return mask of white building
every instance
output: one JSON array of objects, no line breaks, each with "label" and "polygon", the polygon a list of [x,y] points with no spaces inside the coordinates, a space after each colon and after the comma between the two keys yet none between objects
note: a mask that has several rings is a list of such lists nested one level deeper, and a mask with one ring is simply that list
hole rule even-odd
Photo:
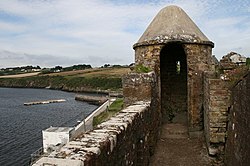
[{"label": "white building", "polygon": [[74,128],[68,127],[51,127],[47,129],[42,131],[43,139],[43,143],[44,153],[49,153],[54,150],[61,147],[63,145],[64,145],[69,142],[69,141],[74,130]]},{"label": "white building", "polygon": [[236,53],[232,55],[231,54],[230,58],[233,63],[239,64],[246,63],[246,59],[248,59],[246,57],[242,56],[239,54]]}]

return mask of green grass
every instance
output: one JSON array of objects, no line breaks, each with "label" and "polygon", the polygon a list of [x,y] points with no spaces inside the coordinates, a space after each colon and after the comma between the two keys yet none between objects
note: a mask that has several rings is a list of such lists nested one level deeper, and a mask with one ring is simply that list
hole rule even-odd
[{"label": "green grass", "polygon": [[64,86],[68,87],[69,88],[75,89],[83,87],[95,90],[95,89],[108,90],[108,89],[113,90],[118,90],[122,88],[122,80],[121,78],[117,78],[107,77],[108,78],[94,77],[88,78],[84,77],[80,77],[60,76],[50,76],[45,75],[41,76],[28,77],[18,78],[2,78],[0,82],[0,86],[6,87],[4,86],[10,87],[14,86],[15,87],[33,87],[38,88],[36,87],[43,88],[49,86],[54,89],[60,89]]},{"label": "green grass", "polygon": [[27,72],[17,71],[0,71],[0,76],[13,75],[20,74],[24,74]]},{"label": "green grass", "polygon": [[151,69],[150,68],[145,66],[141,64],[135,66],[135,71],[138,73],[147,73],[153,70]]},{"label": "green grass", "polygon": [[122,87],[122,76],[130,71],[130,68],[118,68],[112,67],[114,68],[105,68],[91,69],[72,71],[63,72],[47,74],[40,74],[36,76],[17,78],[0,78],[0,86],[7,87],[22,87],[39,88],[50,87],[53,89],[65,89],[75,90],[84,89],[88,91],[105,90],[120,91]]},{"label": "green grass", "polygon": [[109,119],[110,118],[114,115],[121,110],[122,110],[123,106],[123,100],[122,98],[118,98],[117,100],[112,103],[109,107],[107,111],[103,112],[99,115],[93,118],[93,126],[95,127],[99,124]]},{"label": "green grass", "polygon": [[246,60],[246,64],[249,68],[250,66],[250,58],[247,58]]}]

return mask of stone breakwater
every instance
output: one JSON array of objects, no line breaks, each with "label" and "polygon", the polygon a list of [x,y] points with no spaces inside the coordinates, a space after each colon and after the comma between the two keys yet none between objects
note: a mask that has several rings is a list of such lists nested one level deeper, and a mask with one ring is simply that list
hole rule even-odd
[{"label": "stone breakwater", "polygon": [[95,130],[82,134],[62,147],[60,150],[52,152],[48,157],[44,157],[37,161],[33,166],[40,166],[44,164],[59,165],[72,165],[79,166],[100,165],[104,166],[107,165],[111,166],[122,165],[148,165],[151,151],[153,147],[152,142],[154,136],[154,132],[150,132],[153,128],[158,129],[152,124],[156,123],[150,120],[152,120],[153,111],[150,106],[150,102],[137,102],[137,103],[126,108],[121,111],[115,116],[109,120],[97,126]]},{"label": "stone breakwater", "polygon": [[100,105],[107,101],[108,99],[108,98],[103,96],[99,96],[83,95],[76,95],[75,98],[75,100],[87,102],[91,104]]}]

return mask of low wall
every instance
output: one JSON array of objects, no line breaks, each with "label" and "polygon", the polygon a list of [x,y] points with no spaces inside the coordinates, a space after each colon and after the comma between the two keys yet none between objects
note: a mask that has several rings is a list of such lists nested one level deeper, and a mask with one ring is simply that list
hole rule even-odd
[{"label": "low wall", "polygon": [[130,73],[124,76],[122,82],[123,82],[123,86],[124,104],[127,106],[137,101],[150,101],[152,97],[153,89],[152,89],[156,81],[155,76],[153,72],[149,72],[151,73]]},{"label": "low wall", "polygon": [[116,116],[105,122],[97,126],[97,129],[83,134],[68,143],[58,151],[52,152],[48,157],[44,157],[37,161],[33,166],[41,166],[44,164],[58,164],[58,166],[62,165],[95,166],[111,166],[140,165],[144,166],[148,165],[150,156],[153,150],[156,136],[159,133],[153,131],[159,131],[158,121],[154,121],[156,113],[150,102],[143,102],[141,101],[126,108],[119,112]]},{"label": "low wall", "polygon": [[215,76],[210,73],[205,73],[204,84],[204,104],[203,102],[204,110],[204,129],[207,146],[210,155],[216,155],[223,156],[226,138],[226,129],[228,121],[228,109],[230,106],[230,99],[231,93],[229,89],[228,90],[227,82],[219,78],[213,77]]},{"label": "low wall", "polygon": [[249,133],[250,129],[250,71],[232,90],[232,105],[230,109],[229,116],[228,132],[228,136],[226,144],[225,159],[225,164],[228,166],[240,166],[249,165],[250,161],[250,143],[249,145],[250,135]]},{"label": "low wall", "polygon": [[56,145],[60,144],[62,145],[68,142],[76,137],[82,133],[93,129],[93,118],[98,115],[107,110],[107,107],[112,104],[115,100],[116,99],[110,99],[104,103],[93,112],[76,126],[74,128],[68,127],[51,127],[47,129],[42,131],[43,135],[43,149],[45,154],[50,153],[50,151],[58,149],[58,146]]},{"label": "low wall", "polygon": [[73,136],[72,136],[73,138],[77,136],[83,132],[85,132],[93,129],[93,119],[96,115],[97,116],[108,109],[106,108],[111,105],[115,100],[116,99],[111,99],[109,100],[104,103],[93,112],[86,118],[77,125],[74,129]]}]

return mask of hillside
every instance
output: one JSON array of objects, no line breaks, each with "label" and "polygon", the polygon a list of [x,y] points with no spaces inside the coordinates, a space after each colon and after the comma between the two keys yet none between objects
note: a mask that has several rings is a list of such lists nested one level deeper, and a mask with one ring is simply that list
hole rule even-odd
[{"label": "hillside", "polygon": [[24,73],[19,74],[9,75],[0,76],[0,78],[15,78],[28,77],[37,75],[41,72],[29,72],[31,73],[26,73],[22,74]]},{"label": "hillside", "polygon": [[122,86],[122,76],[130,71],[130,69],[126,67],[112,68],[97,68],[81,70],[62,72],[46,74],[41,74],[34,76],[27,75],[27,77],[18,77],[18,75],[9,76],[8,78],[0,78],[0,87],[15,87],[36,88],[44,88],[59,89],[67,91],[84,92],[90,92],[99,91],[103,92],[112,91],[117,91],[121,90]]},{"label": "hillside", "polygon": [[119,78],[123,75],[128,73],[130,70],[130,69],[126,67],[117,68],[113,68],[109,67],[111,68],[95,68],[82,70],[70,71],[55,73],[46,74],[44,75],[51,76],[59,76],[76,77],[110,77]]}]

